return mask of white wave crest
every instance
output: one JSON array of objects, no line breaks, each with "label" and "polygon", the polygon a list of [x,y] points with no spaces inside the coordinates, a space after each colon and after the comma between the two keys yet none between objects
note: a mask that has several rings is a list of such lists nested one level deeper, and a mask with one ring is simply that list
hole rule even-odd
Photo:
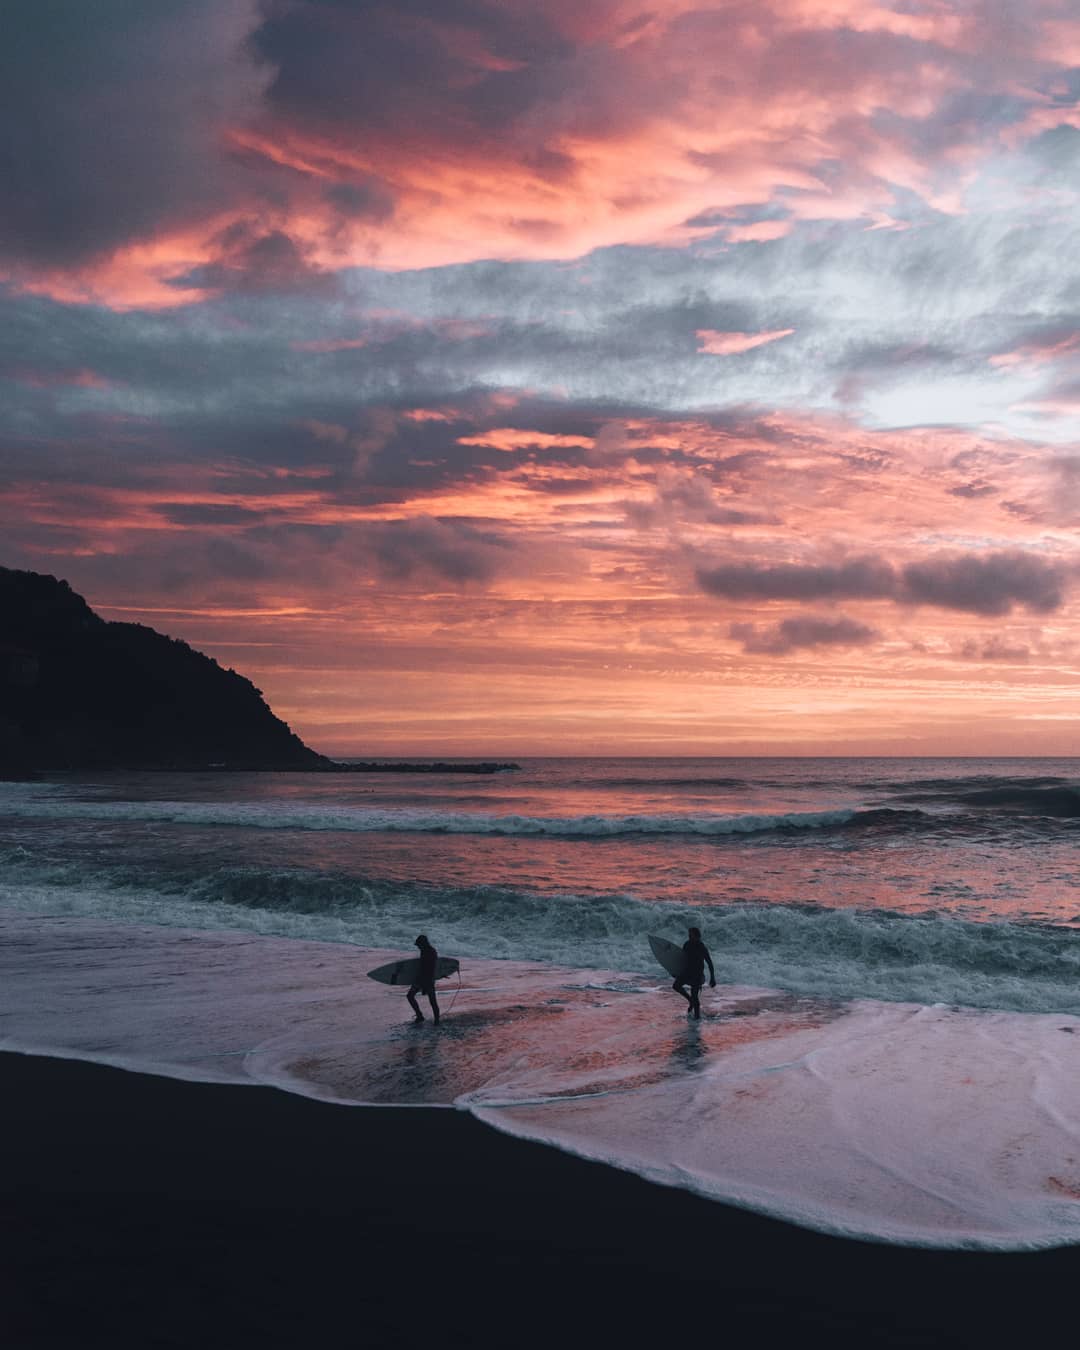
[{"label": "white wave crest", "polygon": [[735,835],[782,829],[807,830],[845,825],[856,815],[849,809],[773,814],[662,814],[550,816],[367,808],[288,805],[280,803],[219,803],[176,801],[112,801],[39,799],[4,802],[4,815],[39,819],[140,821],[202,826],[357,832],[404,832],[497,835],[601,837],[636,834],[665,835]]},{"label": "white wave crest", "polygon": [[712,951],[718,979],[837,999],[867,998],[1031,1012],[1080,1012],[1080,934],[1070,928],[1005,922],[983,923],[934,915],[919,917],[884,911],[840,910],[794,905],[689,906],[639,900],[627,895],[551,895],[490,886],[450,887],[326,877],[305,872],[219,870],[185,878],[145,878],[123,871],[88,876],[72,869],[43,870],[9,861],[6,880],[0,884],[0,907],[43,914],[83,916],[389,947],[409,947],[418,931],[430,932],[445,952],[472,957],[538,961],[581,968],[635,970],[663,979],[648,950],[646,936],[655,931],[681,941],[689,925],[700,926]]}]

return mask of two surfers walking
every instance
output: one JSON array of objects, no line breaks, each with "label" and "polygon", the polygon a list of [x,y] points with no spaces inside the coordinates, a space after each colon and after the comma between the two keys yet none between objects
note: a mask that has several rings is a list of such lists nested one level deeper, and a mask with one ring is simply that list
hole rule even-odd
[{"label": "two surfers walking", "polygon": [[[436,980],[460,969],[456,960],[440,959],[436,950],[424,933],[414,940],[419,952],[419,958],[397,961],[368,972],[369,977],[387,984],[402,984],[409,980],[407,998],[414,1014],[413,1022],[418,1025],[426,1020],[417,1001],[417,994],[423,994],[428,1000],[435,1026],[440,1023],[440,1011],[436,994]],[[649,942],[657,959],[675,977],[671,988],[687,1001],[689,1018],[701,1020],[700,994],[708,966],[710,987],[716,988],[715,970],[710,952],[702,940],[699,927],[690,927],[688,939],[681,948],[663,938],[649,936]]]}]

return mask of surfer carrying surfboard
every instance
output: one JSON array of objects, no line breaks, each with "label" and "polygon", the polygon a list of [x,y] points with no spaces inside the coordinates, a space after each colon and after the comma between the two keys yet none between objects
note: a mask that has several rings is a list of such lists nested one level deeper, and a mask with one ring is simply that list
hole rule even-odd
[{"label": "surfer carrying surfboard", "polygon": [[687,999],[689,1005],[688,1015],[699,1020],[701,1015],[699,997],[701,988],[704,982],[704,967],[708,965],[710,976],[710,987],[716,987],[714,966],[708,949],[701,939],[700,929],[692,926],[689,930],[689,940],[683,944],[684,963],[682,971],[674,980],[673,989]]},{"label": "surfer carrying surfboard", "polygon": [[436,996],[435,980],[438,954],[425,935],[421,934],[414,941],[419,950],[419,969],[408,991],[407,998],[415,1014],[414,1022],[420,1023],[425,1020],[416,999],[416,993],[423,993],[428,998],[435,1025],[439,1024],[440,1012]]}]

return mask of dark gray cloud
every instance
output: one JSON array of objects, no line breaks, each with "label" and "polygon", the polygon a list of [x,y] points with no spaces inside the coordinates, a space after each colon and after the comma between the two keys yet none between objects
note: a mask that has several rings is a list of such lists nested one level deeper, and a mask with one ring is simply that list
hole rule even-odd
[{"label": "dark gray cloud", "polygon": [[994,495],[998,490],[993,484],[980,481],[971,481],[947,489],[950,495],[971,500]]},{"label": "dark gray cloud", "polygon": [[657,471],[653,501],[626,501],[623,506],[628,522],[641,529],[692,522],[716,525],[740,525],[776,522],[776,517],[735,496],[725,497],[718,493],[717,486],[727,477],[735,488],[740,486],[741,472],[746,466],[744,457],[738,456],[726,461],[720,458],[709,466],[709,471],[680,471],[664,464]]},{"label": "dark gray cloud", "polygon": [[1011,642],[999,636],[993,636],[982,640],[971,639],[964,642],[957,653],[959,659],[992,663],[1021,664],[1028,662],[1032,654],[1030,647],[1021,643]]},{"label": "dark gray cloud", "polygon": [[1015,551],[1003,551],[986,556],[974,555],[937,558],[907,565],[902,571],[903,597],[914,602],[995,617],[1009,613],[1015,605],[1037,613],[1049,613],[1061,607],[1067,575],[1062,565],[1032,554]]},{"label": "dark gray cloud", "polygon": [[214,261],[175,278],[172,283],[178,286],[212,291],[275,292],[303,291],[308,294],[332,294],[337,288],[336,276],[311,263],[304,248],[282,230],[264,230],[254,223],[241,220],[221,232],[211,241],[218,253]]},{"label": "dark gray cloud", "polygon": [[163,501],[156,505],[156,512],[172,523],[188,526],[230,526],[252,524],[263,521],[272,509],[265,506],[257,508],[214,503],[194,504]]},{"label": "dark gray cloud", "polygon": [[483,533],[460,523],[423,517],[404,521],[387,522],[371,527],[375,557],[385,577],[397,580],[409,579],[416,574],[432,576],[458,585],[474,582],[486,582],[505,568],[512,546],[509,541],[491,533]]},{"label": "dark gray cloud", "polygon": [[362,218],[380,221],[385,220],[393,214],[393,199],[389,189],[374,176],[369,175],[352,182],[337,183],[325,190],[324,196],[327,202],[343,215],[351,219]]},{"label": "dark gray cloud", "polygon": [[920,604],[990,616],[1006,615],[1016,606],[1038,613],[1048,613],[1062,606],[1068,573],[1062,564],[1034,554],[1005,550],[994,553],[938,556],[898,568],[886,561],[863,556],[836,564],[731,564],[698,568],[695,576],[700,587],[709,594],[734,600],[886,599],[905,604]]},{"label": "dark gray cloud", "polygon": [[897,588],[896,572],[889,563],[870,557],[859,557],[836,564],[778,564],[768,565],[732,563],[714,567],[700,567],[696,573],[698,583],[707,593],[737,600],[881,599],[895,596]]},{"label": "dark gray cloud", "polygon": [[[329,596],[351,592],[358,578],[377,579],[395,591],[479,591],[520,563],[519,550],[493,530],[481,530],[459,522],[424,517],[402,520],[319,524],[281,520],[274,510],[203,507],[165,502],[157,511],[163,526],[155,530],[144,517],[144,527],[126,538],[122,550],[86,550],[87,528],[21,530],[4,526],[4,565],[26,566],[36,570],[62,570],[76,583],[98,593],[145,598],[182,596],[239,604],[250,603],[251,596],[267,585],[286,595],[295,587],[319,589]],[[50,550],[43,565],[43,546]]]},{"label": "dark gray cloud", "polygon": [[742,642],[744,651],[751,654],[784,655],[796,650],[830,646],[843,647],[864,646],[876,641],[880,635],[876,629],[844,616],[827,616],[801,615],[787,618],[772,626],[749,623],[732,623],[728,635]]},{"label": "dark gray cloud", "polygon": [[238,59],[237,48],[252,17],[248,0],[29,0],[5,6],[0,56],[0,255],[47,265],[77,263],[156,230],[166,222],[198,219],[232,197],[236,169],[227,167],[217,147],[221,128],[230,118],[251,112],[262,84],[251,62]]}]

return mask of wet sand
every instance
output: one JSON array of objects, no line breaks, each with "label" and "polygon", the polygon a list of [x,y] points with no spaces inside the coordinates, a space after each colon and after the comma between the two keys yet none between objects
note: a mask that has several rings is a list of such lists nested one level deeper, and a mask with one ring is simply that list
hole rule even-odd
[{"label": "wet sand", "polygon": [[461,1112],[418,1108],[350,1108],[309,1101],[268,1088],[190,1084],[76,1062],[0,1054],[4,1099],[0,1298],[5,1346],[20,1347],[246,1347],[437,1344],[454,1346],[712,1344],[968,1347],[1041,1342],[1073,1325],[1080,1248],[1001,1256],[916,1250],[823,1237],[497,1134]]}]

